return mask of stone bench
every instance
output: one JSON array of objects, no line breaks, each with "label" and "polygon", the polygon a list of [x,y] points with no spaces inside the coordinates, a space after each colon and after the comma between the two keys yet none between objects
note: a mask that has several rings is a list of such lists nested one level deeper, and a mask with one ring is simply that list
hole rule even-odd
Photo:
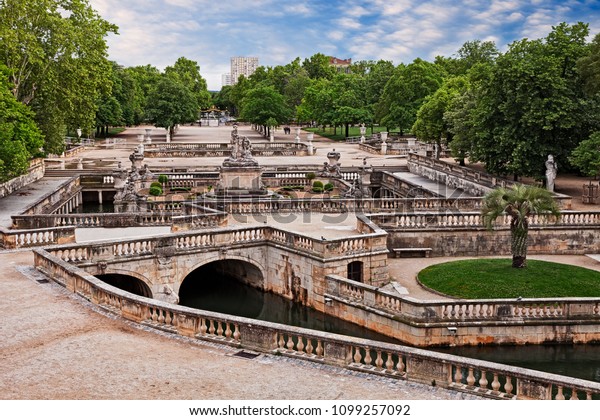
[{"label": "stone bench", "polygon": [[428,258],[433,248],[394,248],[392,250],[394,258],[401,258],[420,257],[424,257]]}]

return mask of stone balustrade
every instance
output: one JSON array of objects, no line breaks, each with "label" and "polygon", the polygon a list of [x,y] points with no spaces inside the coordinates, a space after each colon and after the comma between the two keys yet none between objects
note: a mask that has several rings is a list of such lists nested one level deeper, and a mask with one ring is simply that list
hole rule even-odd
[{"label": "stone balustrade", "polygon": [[328,282],[328,293],[333,297],[338,297],[348,299],[353,302],[363,303],[385,311],[389,311],[392,316],[398,315],[418,321],[487,321],[494,320],[498,321],[549,320],[581,318],[596,319],[600,322],[600,298],[563,298],[541,299],[497,299],[460,301],[436,300],[421,301],[382,291],[373,286],[336,276],[331,275],[326,277]]},{"label": "stone balustrade", "polygon": [[68,242],[73,242],[75,237],[75,229],[72,227],[54,228],[30,229],[24,230],[16,229],[14,230],[0,229],[0,236],[3,247],[7,249],[26,248],[60,244]]},{"label": "stone balustrade", "polygon": [[306,329],[182,307],[134,295],[106,284],[44,250],[35,250],[35,266],[58,283],[93,303],[123,318],[178,335],[200,340],[207,340],[256,351],[265,352],[343,367],[369,374],[401,379],[447,388],[495,399],[588,399],[600,397],[600,384],[588,381],[430,351],[310,330]]},{"label": "stone balustrade", "polygon": [[81,244],[68,244],[48,249],[61,260],[77,264],[82,263],[91,264],[106,261],[107,257],[114,262],[119,260],[142,256],[153,258],[156,248],[172,246],[177,252],[183,253],[203,249],[241,246],[271,244],[288,248],[292,251],[302,253],[321,260],[335,259],[365,253],[378,254],[387,253],[386,240],[386,232],[379,230],[365,234],[330,240],[318,239],[296,233],[290,232],[267,226],[259,227],[210,229],[200,232],[181,232],[144,239],[112,241],[104,241]]},{"label": "stone balustrade", "polygon": [[[428,212],[415,213],[391,214],[370,214],[369,217],[375,223],[386,228],[416,229],[465,228],[483,228],[482,215],[478,212],[444,213],[437,214]],[[563,211],[557,218],[551,215],[537,214],[529,215],[529,227],[546,227],[550,228],[555,227],[596,226],[600,226],[600,212],[594,211]],[[499,217],[494,224],[494,228],[510,228],[511,216],[505,215]]]},{"label": "stone balustrade", "polygon": [[55,212],[57,208],[61,208],[66,201],[70,199],[81,191],[80,177],[78,176],[70,179],[62,184],[55,190],[45,195],[34,204],[26,209],[22,214],[29,215],[36,215],[47,214]]},{"label": "stone balustrade", "polygon": [[[209,156],[227,156],[230,152],[230,143],[166,143],[147,145],[144,151],[145,156],[150,158],[165,157],[186,157]],[[267,143],[252,143],[252,152],[254,156],[303,156],[308,154],[308,148],[304,143],[279,142]]]}]

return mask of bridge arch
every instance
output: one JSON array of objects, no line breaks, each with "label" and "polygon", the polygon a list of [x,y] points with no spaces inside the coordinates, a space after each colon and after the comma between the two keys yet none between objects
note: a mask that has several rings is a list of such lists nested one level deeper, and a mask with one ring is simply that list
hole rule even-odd
[{"label": "bridge arch", "polygon": [[[230,313],[252,318],[260,318],[261,314],[268,306],[265,302],[265,297],[264,293],[266,282],[263,268],[253,261],[245,258],[236,257],[232,258],[214,258],[197,265],[182,281],[177,292],[181,305],[212,310],[219,310],[212,305],[219,306],[218,301],[227,305],[234,302]],[[252,287],[241,287],[242,283]]]},{"label": "bridge arch", "polygon": [[110,285],[134,294],[145,297],[153,298],[153,294],[151,288],[147,279],[139,274],[134,272],[117,270],[108,273],[98,274],[95,275],[98,279]]},{"label": "bridge arch", "polygon": [[179,284],[178,294],[181,289],[181,285],[188,281],[197,274],[198,270],[212,270],[217,272],[218,274],[230,276],[241,282],[261,290],[267,289],[266,285],[267,279],[265,267],[258,262],[249,258],[242,256],[228,256],[224,257],[215,257],[204,260],[191,268],[188,273]]}]

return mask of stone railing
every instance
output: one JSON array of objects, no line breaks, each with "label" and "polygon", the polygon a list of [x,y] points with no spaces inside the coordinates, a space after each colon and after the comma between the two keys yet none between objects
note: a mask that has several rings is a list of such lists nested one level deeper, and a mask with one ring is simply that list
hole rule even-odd
[{"label": "stone railing", "polygon": [[288,212],[343,213],[347,212],[362,213],[373,213],[376,217],[383,216],[376,213],[412,213],[416,211],[430,212],[449,211],[469,211],[481,209],[482,202],[480,198],[414,198],[375,198],[367,199],[318,197],[295,199],[281,198],[269,199],[228,200],[219,198],[212,200],[199,201],[202,205],[235,214],[249,214],[253,213],[262,214],[284,211]]},{"label": "stone railing", "polygon": [[182,214],[179,212],[170,212],[127,213],[90,213],[25,215],[11,216],[13,220],[13,226],[22,229],[51,228],[68,226],[81,228],[104,227],[125,227],[148,226],[164,226],[172,224],[173,216]]},{"label": "stone railing", "polygon": [[30,161],[27,173],[18,177],[9,180],[0,184],[0,198],[4,197],[21,188],[44,177],[45,165],[43,158],[38,158]]},{"label": "stone railing", "polygon": [[388,172],[382,172],[381,187],[394,193],[402,197],[413,198],[444,198],[444,195],[430,189],[425,188],[420,185],[407,180]]},{"label": "stone railing", "polygon": [[60,244],[67,243],[75,241],[75,227],[65,227],[63,228],[29,229],[25,230],[14,230],[0,229],[0,234],[2,246],[7,249],[11,249],[26,248]]},{"label": "stone railing", "polygon": [[421,301],[380,290],[376,287],[329,274],[327,278],[327,291],[330,296],[347,299],[352,302],[365,305],[389,313],[391,317],[399,316],[414,322],[460,322],[501,321],[508,327],[508,323],[521,323],[525,321],[590,319],[600,322],[600,298],[511,299],[463,300],[458,301],[444,300],[435,300]]},{"label": "stone railing", "polygon": [[[466,228],[484,228],[480,212],[466,212],[454,213],[447,212],[437,214],[428,212],[395,214],[370,214],[369,218],[375,223],[386,228],[417,229],[436,229],[447,228],[451,229]],[[551,215],[535,214],[529,216],[529,227],[600,227],[600,211],[563,211],[557,218]],[[506,214],[497,218],[494,224],[494,228],[510,228],[511,217]]]},{"label": "stone railing", "polygon": [[[102,241],[91,243],[62,245],[58,247],[49,248],[50,252],[54,255],[65,261],[76,263],[94,263],[107,260],[114,261],[119,259],[143,256],[153,258],[153,249],[169,247],[183,253],[200,249],[205,250],[227,246],[256,246],[273,244],[321,261],[334,261],[338,259],[365,254],[375,255],[387,253],[386,238],[387,234],[382,230],[375,228],[369,233],[328,240],[320,239],[267,226],[258,227],[209,229],[196,232],[183,232],[161,235],[155,237],[114,241]],[[210,216],[218,220],[218,216]]]},{"label": "stone railing", "polygon": [[25,210],[22,214],[34,214],[38,215],[51,213],[61,206],[64,202],[80,192],[81,188],[80,179],[79,175],[66,181],[55,190],[45,195],[34,204]]},{"label": "stone railing", "polygon": [[[189,144],[183,143],[162,143],[147,146],[144,151],[145,156],[152,158],[173,156],[178,157],[213,156],[227,156],[230,152],[230,143],[193,143]],[[308,148],[304,143],[281,142],[273,143],[252,143],[252,154],[255,156],[302,156],[308,154]]]},{"label": "stone railing", "polygon": [[313,362],[343,367],[368,374],[424,383],[496,399],[563,399],[568,396],[572,399],[591,399],[600,396],[600,384],[593,382],[430,351],[350,337],[228,315],[182,307],[134,295],[106,284],[94,277],[43,250],[35,250],[35,267],[72,292],[116,315],[128,320],[192,339],[211,341],[230,346],[302,359]]}]

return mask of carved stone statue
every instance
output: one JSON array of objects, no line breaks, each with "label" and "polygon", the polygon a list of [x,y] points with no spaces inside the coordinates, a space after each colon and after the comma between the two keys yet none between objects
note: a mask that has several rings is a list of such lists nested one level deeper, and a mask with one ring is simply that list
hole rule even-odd
[{"label": "carved stone statue", "polygon": [[553,155],[548,155],[548,159],[545,163],[546,169],[546,187],[549,192],[554,192],[554,183],[556,178],[557,172],[557,164],[554,160]]},{"label": "carved stone statue", "polygon": [[250,140],[244,136],[243,138],[238,135],[237,129],[237,125],[234,125],[230,142],[231,146],[231,156],[223,161],[223,167],[235,167],[258,166],[258,162],[252,157],[252,148]]}]

